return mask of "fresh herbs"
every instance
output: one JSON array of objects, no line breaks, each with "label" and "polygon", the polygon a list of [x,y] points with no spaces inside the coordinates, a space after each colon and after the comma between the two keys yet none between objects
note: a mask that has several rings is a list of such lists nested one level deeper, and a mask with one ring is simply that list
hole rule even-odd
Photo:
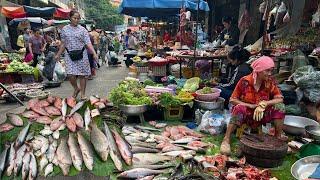
[{"label": "fresh herbs", "polygon": [[180,100],[175,97],[170,93],[164,93],[160,95],[160,105],[166,108],[174,106],[178,106],[182,104],[181,103]]}]

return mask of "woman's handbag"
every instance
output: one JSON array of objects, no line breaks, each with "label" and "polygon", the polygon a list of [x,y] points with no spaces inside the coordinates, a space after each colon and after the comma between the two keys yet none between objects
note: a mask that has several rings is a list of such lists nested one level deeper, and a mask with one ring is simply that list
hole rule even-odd
[{"label": "woman's handbag", "polygon": [[83,59],[83,53],[85,49],[85,45],[81,50],[76,50],[70,51],[66,48],[65,48],[68,53],[71,60],[73,61],[77,61]]}]

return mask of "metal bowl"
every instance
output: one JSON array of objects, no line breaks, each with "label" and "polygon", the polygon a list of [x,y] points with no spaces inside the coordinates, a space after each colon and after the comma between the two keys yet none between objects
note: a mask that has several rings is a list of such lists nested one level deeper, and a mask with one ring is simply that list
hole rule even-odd
[{"label": "metal bowl", "polygon": [[146,110],[147,112],[147,109],[148,105],[120,105],[120,107],[119,107],[121,111],[122,111],[127,115],[133,115],[131,116],[139,115],[145,112]]},{"label": "metal bowl", "polygon": [[224,106],[225,99],[220,97],[218,97],[217,100],[213,101],[214,102],[209,102],[201,101],[196,99],[194,100],[199,108],[203,109],[204,110],[215,110],[220,109],[222,110]]},{"label": "metal bowl", "polygon": [[318,125],[316,126],[312,125],[310,126],[306,126],[305,128],[307,135],[308,135],[312,138],[317,141],[320,141],[320,126]]},{"label": "metal bowl", "polygon": [[294,178],[298,180],[303,179],[308,179],[311,174],[312,176],[312,174],[320,163],[320,155],[314,155],[312,156],[308,156],[297,161],[292,165],[291,169],[291,173]]},{"label": "metal bowl", "polygon": [[319,125],[319,123],[311,119],[303,117],[298,116],[294,116],[288,115],[286,117],[285,115],[283,130],[287,133],[294,135],[301,135],[306,134],[305,127],[310,125],[314,125],[315,126]]}]

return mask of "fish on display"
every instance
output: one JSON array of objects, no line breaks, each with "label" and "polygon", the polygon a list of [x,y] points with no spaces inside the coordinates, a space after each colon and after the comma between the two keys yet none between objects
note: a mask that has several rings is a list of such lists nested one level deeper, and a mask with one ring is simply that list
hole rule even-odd
[{"label": "fish on display", "polygon": [[91,125],[92,129],[90,134],[90,138],[92,143],[94,147],[94,148],[99,155],[103,161],[107,161],[108,156],[110,151],[107,137],[104,134],[97,126],[97,125],[92,123]]},{"label": "fish on display", "polygon": [[28,152],[24,155],[23,159],[22,172],[22,178],[23,180],[27,179],[29,171],[30,163],[30,161],[31,157],[30,152]]},{"label": "fish on display", "polygon": [[30,119],[29,120],[37,119],[36,118],[40,117],[40,115],[33,111],[26,111],[21,114],[23,117]]},{"label": "fish on display", "polygon": [[0,125],[0,133],[7,132],[13,129],[15,127],[9,123],[4,123]]},{"label": "fish on display", "polygon": [[78,144],[78,143],[74,137],[74,135],[70,133],[69,132],[68,145],[70,151],[71,157],[73,164],[74,167],[79,171],[81,171],[82,167],[82,163],[83,161],[80,148]]},{"label": "fish on display", "polygon": [[106,106],[104,102],[98,102],[94,104],[95,108],[102,109],[104,109]]},{"label": "fish on display", "polygon": [[1,151],[0,158],[0,178],[2,177],[2,173],[4,170],[7,163],[7,156],[10,146],[8,145],[7,144],[2,152]]},{"label": "fish on display", "polygon": [[37,105],[39,101],[39,99],[35,98],[34,99],[30,99],[27,103],[27,108],[28,110],[32,108],[30,107],[33,107]]},{"label": "fish on display", "polygon": [[89,97],[90,103],[92,105],[93,105],[98,102],[100,101],[98,97],[92,95],[92,96]]},{"label": "fish on display", "polygon": [[60,135],[60,134],[59,130],[57,130],[53,132],[52,137],[57,140],[59,139]]},{"label": "fish on display", "polygon": [[62,117],[65,118],[67,113],[67,105],[65,97],[62,101],[62,105],[61,109]]},{"label": "fish on display", "polygon": [[38,114],[44,116],[49,116],[49,115],[45,110],[43,107],[36,106],[32,106],[34,107],[31,107],[31,111],[32,110]]},{"label": "fish on display", "polygon": [[28,133],[29,129],[31,125],[29,122],[20,132],[17,138],[16,137],[15,146],[17,148],[19,148],[24,142]]},{"label": "fish on display", "polygon": [[125,126],[122,128],[122,132],[124,135],[128,135],[134,133],[139,133],[140,131],[131,126]]},{"label": "fish on display", "polygon": [[176,146],[171,144],[171,145],[166,146],[162,148],[162,152],[167,152],[176,151],[180,151],[184,149],[181,147]]},{"label": "fish on display", "polygon": [[93,168],[93,164],[94,160],[93,158],[94,154],[93,153],[93,149],[89,141],[85,139],[81,133],[79,131],[77,134],[79,146],[80,148],[84,163],[86,165],[87,169],[91,171]]},{"label": "fish on display", "polygon": [[8,120],[9,120],[12,125],[17,126],[23,126],[23,122],[22,118],[18,115],[11,113],[7,113],[6,115]]},{"label": "fish on display", "polygon": [[69,116],[71,116],[76,112],[84,105],[86,101],[81,101],[77,103],[71,110],[69,114]]},{"label": "fish on display", "polygon": [[42,129],[39,133],[44,136],[47,136],[52,134],[53,132],[47,124],[45,127],[44,125],[44,129]]},{"label": "fish on display", "polygon": [[136,143],[130,143],[131,146],[136,146],[148,148],[155,148],[156,146],[156,144],[154,143],[148,143],[142,142],[138,142]]},{"label": "fish on display", "polygon": [[132,153],[157,153],[161,151],[158,150],[153,148],[149,148],[136,146],[132,146]]},{"label": "fish on display", "polygon": [[26,152],[27,148],[28,147],[24,144],[17,150],[14,166],[14,175],[17,176],[20,169],[21,169],[23,161],[23,158]]},{"label": "fish on display", "polygon": [[56,97],[54,102],[54,106],[59,109],[62,109],[62,99],[60,97]]},{"label": "fish on display", "polygon": [[141,178],[152,175],[165,173],[167,171],[163,170],[155,170],[144,168],[137,168],[133,169],[130,170],[126,171],[125,171],[118,175],[117,177],[122,178]]},{"label": "fish on display", "polygon": [[120,152],[119,154],[118,148],[115,141],[111,131],[105,121],[104,123],[104,131],[108,141],[110,150],[110,156],[114,163],[118,171],[122,171],[122,165],[120,157]]},{"label": "fish on display", "polygon": [[49,106],[44,108],[47,113],[52,116],[60,116],[61,114],[60,110],[57,108],[53,106]]},{"label": "fish on display", "polygon": [[44,176],[46,177],[51,173],[53,172],[53,164],[51,163],[47,165],[44,171]]},{"label": "fish on display", "polygon": [[50,130],[55,131],[59,129],[62,124],[64,124],[64,122],[62,120],[62,116],[60,116],[56,118],[51,122],[50,126]]},{"label": "fish on display", "polygon": [[193,141],[199,140],[199,138],[195,137],[186,137],[188,138],[184,138],[174,141],[173,141],[170,143],[177,144],[187,144]]},{"label": "fish on display", "polygon": [[43,155],[40,157],[39,164],[39,171],[42,172],[43,172],[44,168],[48,165],[49,162],[46,156],[47,155]]},{"label": "fish on display", "polygon": [[65,123],[67,127],[71,132],[75,132],[76,131],[76,127],[77,127],[75,122],[72,117],[66,117]]},{"label": "fish on display", "polygon": [[50,144],[47,152],[47,157],[49,162],[52,162],[54,158],[56,150],[58,145],[57,140],[53,140]]},{"label": "fish on display", "polygon": [[81,129],[84,127],[84,121],[82,117],[79,113],[75,112],[72,117],[73,117],[73,119],[77,127]]},{"label": "fish on display", "polygon": [[137,125],[138,126],[134,126],[138,129],[151,131],[156,131],[161,132],[161,130],[153,128],[143,126]]},{"label": "fish on display", "polygon": [[164,163],[166,164],[162,164],[146,165],[135,165],[131,168],[142,168],[155,169],[153,170],[160,169],[164,169],[176,166],[174,163]]},{"label": "fish on display", "polygon": [[70,168],[72,164],[72,161],[70,151],[68,147],[66,138],[62,138],[60,143],[57,149],[56,153],[57,159],[59,166],[60,167],[62,171],[65,176],[68,175]]},{"label": "fish on display", "polygon": [[48,107],[50,104],[46,101],[48,100],[40,100],[37,105],[39,107]]},{"label": "fish on display", "polygon": [[91,116],[89,107],[87,107],[84,114],[85,128],[86,131],[90,130],[89,129],[89,125],[91,121]]},{"label": "fish on display", "polygon": [[167,156],[175,157],[187,154],[196,155],[196,152],[192,150],[182,150],[180,151],[172,151],[164,153],[161,154]]},{"label": "fish on display", "polygon": [[100,115],[100,113],[98,109],[93,109],[91,112],[91,117],[93,118]]},{"label": "fish on display", "polygon": [[7,162],[9,163],[6,163],[8,167],[7,166],[6,174],[7,176],[11,176],[12,172],[14,167],[15,161],[16,152],[14,147],[14,143],[11,143],[9,152],[8,156],[8,160]]},{"label": "fish on display", "polygon": [[56,97],[50,96],[49,95],[47,99],[46,99],[49,104],[53,104],[55,101]]},{"label": "fish on display", "polygon": [[132,158],[133,164],[134,165],[142,165],[155,164],[159,162],[169,161],[173,159],[172,158],[168,156],[158,154],[150,153],[136,153],[138,154],[133,154],[133,160]]},{"label": "fish on display", "polygon": [[68,106],[71,106],[69,107],[74,108],[76,105],[76,99],[73,97],[68,97],[66,100]]},{"label": "fish on display", "polygon": [[35,154],[30,153],[30,159],[29,174],[29,178],[27,179],[31,180],[35,179],[37,176],[37,166],[36,159],[34,155]]},{"label": "fish on display", "polygon": [[136,179],[138,180],[154,180],[152,179],[156,176],[154,175],[149,175],[151,176],[147,176],[140,178]]},{"label": "fish on display", "polygon": [[199,153],[205,153],[206,152],[205,149],[201,148],[202,147],[197,147],[186,145],[188,146],[182,145],[176,145],[185,149],[193,150]]},{"label": "fish on display", "polygon": [[120,153],[122,158],[123,158],[127,165],[131,165],[132,163],[132,156],[131,147],[130,149],[129,145],[120,135],[115,129],[112,130],[114,137],[114,138]]},{"label": "fish on display", "polygon": [[52,121],[52,119],[50,117],[46,116],[41,116],[37,118],[36,121],[36,122],[41,124],[50,125]]}]

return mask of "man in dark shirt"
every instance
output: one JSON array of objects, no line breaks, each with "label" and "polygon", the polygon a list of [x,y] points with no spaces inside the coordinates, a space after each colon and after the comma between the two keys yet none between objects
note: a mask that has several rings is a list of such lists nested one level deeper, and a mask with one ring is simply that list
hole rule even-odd
[{"label": "man in dark shirt", "polygon": [[240,31],[237,26],[233,25],[232,23],[232,19],[229,17],[224,17],[222,20],[223,26],[224,24],[224,29],[220,34],[218,38],[223,42],[225,41],[225,43],[222,43],[229,46],[233,46],[237,44],[238,44],[239,40]]}]

